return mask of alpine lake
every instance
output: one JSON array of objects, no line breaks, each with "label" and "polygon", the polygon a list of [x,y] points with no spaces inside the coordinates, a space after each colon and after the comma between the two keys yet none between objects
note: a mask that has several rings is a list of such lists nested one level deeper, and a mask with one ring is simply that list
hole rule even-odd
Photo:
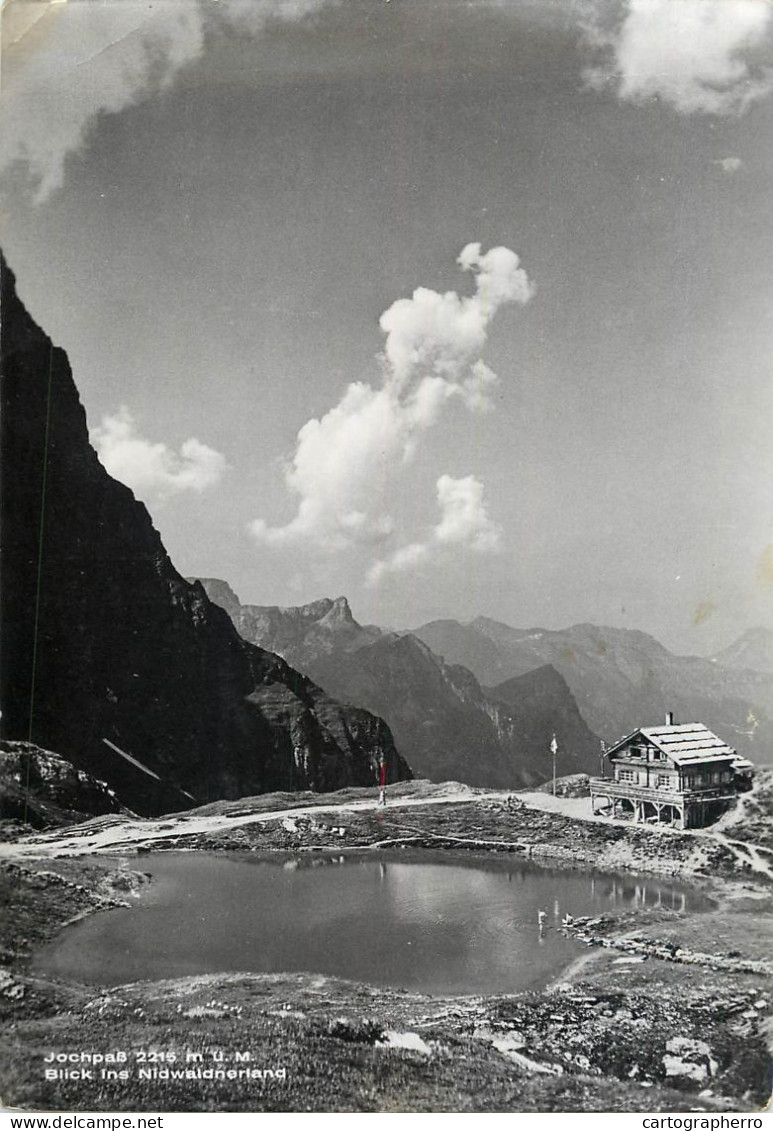
[{"label": "alpine lake", "polygon": [[38,952],[34,966],[41,973],[89,984],[108,985],[219,972],[309,972],[430,994],[490,994],[542,989],[584,952],[584,945],[562,932],[568,917],[593,916],[629,909],[702,911],[711,903],[694,889],[657,878],[545,869],[522,859],[461,858],[455,854],[399,851],[379,854],[265,855],[257,853],[162,852],[148,860],[152,880],[132,906],[93,914],[70,926]]}]

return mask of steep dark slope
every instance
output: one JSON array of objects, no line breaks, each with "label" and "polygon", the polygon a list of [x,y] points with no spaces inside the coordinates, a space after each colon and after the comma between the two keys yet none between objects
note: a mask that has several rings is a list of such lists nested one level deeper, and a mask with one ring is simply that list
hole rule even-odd
[{"label": "steep dark slope", "polygon": [[390,718],[390,728],[418,775],[435,780],[461,780],[473,785],[512,788],[528,781],[517,758],[510,759],[502,745],[494,718],[488,713],[479,684],[465,668],[447,666],[435,657],[426,646],[411,635],[388,637],[354,652],[341,652],[319,658],[310,665],[321,685],[346,701],[362,705],[378,703]]},{"label": "steep dark slope", "polygon": [[558,747],[556,766],[557,774],[597,773],[600,768],[601,742],[586,724],[565,679],[552,665],[544,665],[521,676],[515,677],[485,691],[490,699],[504,704],[518,724],[521,741],[525,747],[536,752],[543,777],[552,774],[551,740],[555,734]]},{"label": "steep dark slope", "polygon": [[769,761],[773,738],[773,725],[769,719],[773,708],[773,679],[764,673],[732,670],[698,657],[673,655],[652,637],[642,632],[583,624],[563,630],[522,630],[482,617],[466,625],[447,621],[433,622],[415,630],[415,634],[449,662],[466,664],[486,686],[494,685],[548,663],[563,675],[590,729],[611,742],[638,726],[656,723],[671,709],[678,719],[703,722],[732,745],[759,762]]},{"label": "steep dark slope", "polygon": [[[597,768],[599,743],[582,719],[566,685],[551,668],[540,673],[524,685],[521,697],[513,690],[510,703],[486,696],[473,674],[462,666],[446,664],[413,635],[389,633],[357,625],[345,598],[319,600],[308,605],[288,609],[243,605],[224,582],[206,578],[203,583],[213,601],[221,601],[241,633],[250,641],[273,646],[337,698],[364,707],[386,719],[398,745],[417,775],[435,780],[457,779],[478,786],[512,788],[539,783],[551,774],[550,758],[545,768],[545,757],[553,730],[561,730],[559,763],[562,774]],[[549,720],[554,711],[555,725]]]},{"label": "steep dark slope", "polygon": [[[384,723],[366,712],[342,707],[280,658],[242,641],[223,610],[210,602],[201,586],[188,584],[174,569],[144,506],[106,473],[89,444],[85,418],[66,356],[35,324],[17,298],[13,274],[2,263],[2,528],[3,552],[0,673],[3,736],[34,741],[107,782],[129,806],[142,812],[155,812],[200,801],[279,789],[334,789],[350,784],[373,784],[382,754],[393,778],[411,776]],[[115,746],[143,764],[143,769],[121,757]]]},{"label": "steep dark slope", "polygon": [[471,672],[462,666],[446,664],[414,636],[409,634],[384,638],[353,653],[336,654],[317,660],[310,668],[316,679],[336,696],[369,708],[388,720],[396,740],[417,773],[435,780],[454,778],[480,787],[511,788],[539,784],[551,774],[550,740],[554,731],[559,735],[558,769],[563,774],[597,769],[599,742],[583,721],[565,682],[549,666],[525,677],[521,688],[507,687],[508,695],[485,693]]}]

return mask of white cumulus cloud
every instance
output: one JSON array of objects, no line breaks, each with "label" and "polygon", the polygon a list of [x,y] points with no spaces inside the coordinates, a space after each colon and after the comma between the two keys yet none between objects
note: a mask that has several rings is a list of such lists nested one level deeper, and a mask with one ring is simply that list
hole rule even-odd
[{"label": "white cumulus cloud", "polygon": [[387,574],[407,572],[439,558],[446,547],[462,546],[479,553],[491,553],[499,550],[502,530],[490,517],[484,498],[484,487],[482,482],[473,475],[456,479],[446,474],[440,477],[436,483],[437,498],[441,513],[440,521],[432,527],[425,541],[410,543],[398,549],[386,558],[377,560],[368,572],[366,580],[370,586],[377,585]]},{"label": "white cumulus cloud", "polygon": [[411,298],[398,300],[381,316],[380,325],[387,337],[385,352],[395,382],[400,385],[419,368],[430,366],[440,375],[457,376],[460,369],[480,354],[485,344],[489,323],[499,307],[506,303],[528,301],[532,294],[532,287],[514,252],[504,247],[497,247],[482,256],[480,243],[470,243],[462,251],[457,261],[462,269],[476,273],[476,294],[463,298],[454,292],[439,293],[422,287],[416,289]]},{"label": "white cumulus cloud", "polygon": [[415,542],[400,548],[386,558],[375,561],[368,571],[366,577],[366,584],[371,587],[376,586],[387,574],[404,572],[412,570],[426,562],[430,556],[430,548],[427,543]]},{"label": "white cumulus cloud", "polygon": [[743,160],[737,157],[728,157],[717,159],[714,163],[720,166],[725,173],[729,175],[736,173],[743,168],[744,164]]},{"label": "white cumulus cloud", "polygon": [[442,475],[437,482],[437,495],[442,514],[441,521],[433,530],[434,540],[442,544],[469,544],[473,549],[483,552],[496,550],[499,546],[501,531],[489,516],[483,498],[483,483],[472,475],[456,479],[448,475]]},{"label": "white cumulus cloud", "polygon": [[82,0],[59,3],[9,2],[3,5],[3,95],[0,105],[0,172],[20,162],[26,169],[39,204],[63,184],[67,156],[82,149],[99,114],[118,112],[170,85],[182,67],[202,55],[207,28],[225,23],[244,34],[258,34],[270,20],[298,21],[335,0],[177,0],[161,0],[145,5],[123,0]]},{"label": "white cumulus cloud", "polygon": [[103,464],[110,475],[127,485],[141,498],[146,499],[151,496],[165,496],[185,491],[203,492],[219,483],[228,467],[223,455],[195,438],[190,438],[182,442],[179,453],[172,451],[164,443],[148,441],[137,433],[133,417],[125,406],[121,406],[117,414],[104,416],[99,426],[91,431],[90,438]]},{"label": "white cumulus cloud", "polygon": [[589,45],[598,53],[599,62],[585,72],[591,84],[600,88],[610,83],[621,99],[637,103],[659,98],[683,114],[702,113],[720,115],[739,114],[773,90],[773,69],[770,65],[770,48],[773,13],[769,0],[624,0],[622,19],[610,26],[600,5],[592,4],[584,28]]},{"label": "white cumulus cloud", "polygon": [[295,450],[286,470],[286,486],[298,500],[295,516],[286,524],[272,527],[261,517],[250,525],[251,532],[258,541],[275,547],[306,543],[328,551],[340,551],[358,544],[381,544],[393,534],[395,524],[389,510],[395,472],[411,460],[422,435],[437,422],[444,408],[454,400],[472,412],[484,412],[497,377],[481,358],[491,320],[503,304],[527,302],[534,291],[514,251],[497,247],[483,255],[479,244],[468,244],[457,261],[462,269],[475,275],[475,294],[463,297],[454,292],[440,293],[420,287],[408,298],[398,300],[381,316],[380,325],[386,336],[381,384],[354,382],[348,386],[339,402],[319,419],[311,419],[299,430]]}]

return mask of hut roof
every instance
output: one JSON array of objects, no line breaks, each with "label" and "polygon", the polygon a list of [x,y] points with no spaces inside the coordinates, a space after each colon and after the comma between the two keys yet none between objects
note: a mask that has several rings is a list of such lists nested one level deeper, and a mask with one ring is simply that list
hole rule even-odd
[{"label": "hut roof", "polygon": [[748,768],[751,764],[705,726],[699,723],[686,723],[640,728],[624,738],[606,753],[612,754],[641,736],[658,748],[677,765],[685,765],[710,761],[732,759],[735,769]]}]

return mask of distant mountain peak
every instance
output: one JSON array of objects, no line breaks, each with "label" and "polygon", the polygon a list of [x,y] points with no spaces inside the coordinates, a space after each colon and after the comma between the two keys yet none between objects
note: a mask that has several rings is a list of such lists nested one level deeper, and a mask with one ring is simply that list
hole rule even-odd
[{"label": "distant mountain peak", "polygon": [[332,624],[339,622],[359,627],[352,613],[348,600],[345,596],[340,596],[334,599],[323,599],[327,605],[327,609],[324,615],[324,619],[327,623]]},{"label": "distant mountain peak", "polygon": [[[630,732],[639,719],[658,719],[669,709],[682,718],[697,718],[733,746],[758,761],[770,754],[773,722],[773,633],[764,629],[752,630],[710,661],[697,656],[676,656],[649,634],[639,630],[582,623],[562,629],[517,629],[487,617],[478,617],[465,625],[453,620],[437,620],[413,630],[415,634],[448,663],[463,665],[486,687],[493,688],[549,664],[560,673],[578,703],[580,712],[592,731],[610,741]],[[544,672],[540,686],[548,679]]]},{"label": "distant mountain peak", "polygon": [[240,607],[240,600],[229,584],[224,580],[216,578],[203,578],[187,577],[185,580],[192,584],[200,583],[210,599],[216,604],[228,611]]},{"label": "distant mountain peak", "polygon": [[273,614],[283,617],[287,617],[309,623],[320,621],[326,617],[333,608],[335,603],[331,598],[325,597],[302,605],[292,606],[267,606],[251,604],[243,606],[258,613]]},{"label": "distant mountain peak", "polygon": [[710,658],[714,663],[730,668],[773,673],[773,630],[762,626],[757,626],[746,630],[730,645]]},{"label": "distant mountain peak", "polygon": [[273,613],[283,617],[292,618],[308,623],[318,622],[326,624],[331,627],[337,623],[357,625],[352,613],[348,600],[344,595],[335,598],[325,597],[297,606],[274,606],[246,605],[242,607],[258,612]]},{"label": "distant mountain peak", "polygon": [[383,633],[375,626],[362,626],[355,620],[346,596],[326,597],[298,606],[269,606],[240,603],[226,583],[209,579],[200,579],[209,598],[226,610],[237,630],[244,639],[278,654],[290,663],[305,662],[310,658],[326,655],[335,649],[354,650],[379,638]]},{"label": "distant mountain peak", "polygon": [[517,683],[520,689],[527,689],[532,685],[545,687],[550,686],[569,689],[565,679],[553,664],[547,663],[531,670],[522,675],[513,677],[503,685],[510,683]]}]

